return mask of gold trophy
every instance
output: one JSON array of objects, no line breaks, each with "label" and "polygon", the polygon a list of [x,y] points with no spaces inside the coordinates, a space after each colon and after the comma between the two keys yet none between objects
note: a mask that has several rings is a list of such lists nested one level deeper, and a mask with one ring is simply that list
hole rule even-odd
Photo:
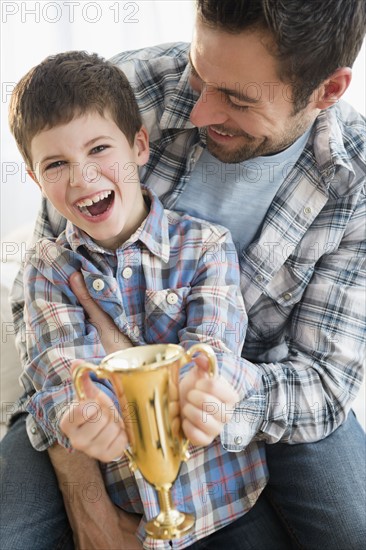
[{"label": "gold trophy", "polygon": [[179,368],[192,361],[192,355],[200,351],[208,357],[210,367],[209,372],[212,377],[217,373],[216,357],[212,348],[205,344],[195,344],[186,352],[181,346],[173,344],[157,344],[135,347],[113,353],[104,358],[98,367],[85,362],[77,366],[73,372],[75,386],[79,399],[85,398],[82,382],[82,376],[86,371],[95,373],[98,378],[106,378],[111,381],[118,399],[128,436],[130,447],[126,452],[132,473],[138,468],[145,480],[154,487],[158,495],[160,513],[152,520],[148,522],[145,528],[148,535],[156,539],[171,539],[186,535],[194,525],[194,516],[183,513],[174,508],[172,501],[171,488],[178,475],[182,461],[189,460],[188,442],[184,437],[181,427],[178,384],[179,380]]}]

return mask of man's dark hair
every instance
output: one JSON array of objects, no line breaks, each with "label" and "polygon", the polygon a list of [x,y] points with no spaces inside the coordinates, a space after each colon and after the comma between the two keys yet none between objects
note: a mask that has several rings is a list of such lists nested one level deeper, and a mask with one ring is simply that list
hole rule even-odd
[{"label": "man's dark hair", "polygon": [[206,24],[229,33],[237,33],[250,29],[269,31],[272,39],[271,52],[279,61],[279,77],[282,81],[291,83],[293,87],[294,110],[298,111],[305,107],[313,91],[325,80],[339,68],[352,66],[362,45],[366,29],[366,0],[197,0],[198,13]]},{"label": "man's dark hair", "polygon": [[142,125],[142,121],[133,91],[124,73],[116,66],[95,54],[91,54],[81,51],[71,51],[47,57],[44,61],[29,71],[19,82],[14,89],[10,103],[9,118],[10,127],[19,149],[27,164],[31,169],[32,163],[30,152],[31,139],[41,131],[69,122],[76,117],[91,112],[96,112],[103,116],[108,112],[116,124],[123,133],[132,147],[135,137]]}]

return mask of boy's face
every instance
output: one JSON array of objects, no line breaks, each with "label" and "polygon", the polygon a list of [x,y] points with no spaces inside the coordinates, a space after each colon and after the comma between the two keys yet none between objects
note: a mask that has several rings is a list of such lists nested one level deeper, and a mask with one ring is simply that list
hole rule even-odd
[{"label": "boy's face", "polygon": [[32,139],[30,150],[34,169],[32,176],[55,208],[66,218],[93,238],[99,245],[112,249],[116,248],[129,238],[147,215],[147,209],[141,191],[137,167],[147,163],[149,153],[147,131],[143,128],[137,133],[132,148],[126,138],[107,112],[103,117],[97,113],[91,112],[74,119],[70,122],[42,131]]}]

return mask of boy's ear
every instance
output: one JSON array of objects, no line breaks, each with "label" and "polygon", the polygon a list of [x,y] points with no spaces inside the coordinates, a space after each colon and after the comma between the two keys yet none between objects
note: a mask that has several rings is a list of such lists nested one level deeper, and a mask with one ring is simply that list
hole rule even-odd
[{"label": "boy's ear", "polygon": [[143,125],[137,133],[135,139],[135,145],[137,148],[137,165],[141,166],[145,164],[148,160],[149,156],[149,139],[147,130]]},{"label": "boy's ear", "polygon": [[32,169],[27,166],[26,171],[27,173],[30,177],[37,185],[42,191],[41,185],[39,183],[35,173]]},{"label": "boy's ear", "polygon": [[352,70],[348,67],[343,67],[336,70],[329,78],[324,81],[317,91],[317,95],[316,108],[321,109],[325,109],[337,103],[347,89],[351,81],[352,75]]}]

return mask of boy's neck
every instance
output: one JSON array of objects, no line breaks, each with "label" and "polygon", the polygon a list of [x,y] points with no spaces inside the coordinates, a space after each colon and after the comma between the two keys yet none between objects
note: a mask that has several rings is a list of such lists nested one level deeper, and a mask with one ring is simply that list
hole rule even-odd
[{"label": "boy's neck", "polygon": [[148,216],[150,211],[150,201],[147,196],[142,194],[142,203],[140,209],[139,215],[134,218],[133,223],[129,228],[127,233],[124,229],[121,234],[106,240],[100,241],[93,238],[89,235],[96,244],[108,250],[115,250],[122,246],[137,230]]}]

